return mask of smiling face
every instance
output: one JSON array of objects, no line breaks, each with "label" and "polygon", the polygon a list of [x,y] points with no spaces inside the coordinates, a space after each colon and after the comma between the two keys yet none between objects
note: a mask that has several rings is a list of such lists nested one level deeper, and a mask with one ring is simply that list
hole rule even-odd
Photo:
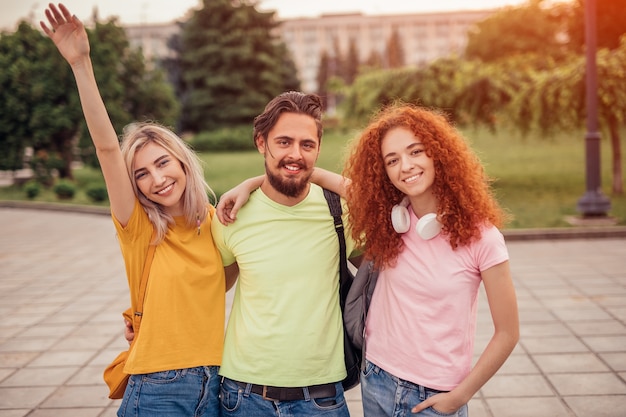
[{"label": "smiling face", "polygon": [[432,191],[435,175],[434,160],[426,154],[424,144],[409,130],[399,126],[388,131],[381,142],[381,153],[387,174],[390,180],[395,187],[409,197],[414,211],[419,216],[429,212],[434,212],[436,208],[436,199]]},{"label": "smiling face", "polygon": [[310,178],[320,151],[320,143],[317,126],[314,119],[310,116],[296,113],[284,112],[278,119],[274,127],[270,130],[266,140],[261,136],[257,138],[257,147],[260,153],[264,155],[265,159],[266,174],[269,182],[264,182],[261,188],[272,199],[282,204],[291,205],[300,201],[305,197],[308,190]]},{"label": "smiling face", "polygon": [[182,207],[182,198],[186,185],[186,175],[179,160],[173,156],[163,147],[152,142],[149,142],[135,153],[133,167],[133,176],[140,191],[150,200],[164,207],[165,211],[174,216],[179,216],[183,214]]}]

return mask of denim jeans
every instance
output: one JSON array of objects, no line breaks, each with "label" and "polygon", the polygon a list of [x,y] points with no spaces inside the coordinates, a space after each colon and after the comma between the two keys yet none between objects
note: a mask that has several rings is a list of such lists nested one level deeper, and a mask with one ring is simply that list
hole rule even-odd
[{"label": "denim jeans", "polygon": [[361,386],[364,417],[402,416],[437,417],[445,416],[468,417],[467,403],[454,413],[448,414],[439,412],[430,407],[417,414],[410,413],[413,407],[428,398],[442,392],[415,384],[398,378],[366,360],[366,366],[361,376]]},{"label": "denim jeans", "polygon": [[219,366],[210,366],[158,372],[147,374],[131,375],[120,407],[117,413],[118,417],[214,417],[219,416]]},{"label": "denim jeans", "polygon": [[261,395],[250,392],[250,385],[245,389],[240,387],[235,383],[227,378],[223,378],[220,397],[222,417],[302,417],[313,416],[336,417],[349,417],[349,413],[341,382],[335,383],[336,393],[334,397],[288,401],[276,401],[263,399]]}]

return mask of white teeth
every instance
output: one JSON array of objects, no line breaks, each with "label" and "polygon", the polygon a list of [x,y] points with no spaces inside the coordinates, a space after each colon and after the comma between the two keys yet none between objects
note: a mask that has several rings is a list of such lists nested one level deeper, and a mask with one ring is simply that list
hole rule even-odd
[{"label": "white teeth", "polygon": [[170,184],[170,185],[163,189],[157,192],[157,194],[163,194],[168,192],[172,189],[173,185],[174,184]]},{"label": "white teeth", "polygon": [[297,167],[285,165],[285,168],[288,170],[292,171],[296,171],[300,168],[298,167]]},{"label": "white teeth", "polygon": [[403,180],[403,181],[408,183],[411,182],[416,181],[418,177],[418,175],[416,175],[411,177],[410,177]]}]

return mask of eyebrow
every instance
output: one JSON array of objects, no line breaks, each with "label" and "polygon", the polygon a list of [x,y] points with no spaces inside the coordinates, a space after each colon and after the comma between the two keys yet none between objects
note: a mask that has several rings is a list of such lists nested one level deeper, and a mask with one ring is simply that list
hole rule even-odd
[{"label": "eyebrow", "polygon": [[[165,154],[153,161],[154,166],[155,165],[159,162],[165,158],[171,157],[170,156],[169,154]],[[139,168],[134,171],[134,174],[136,174],[139,172],[144,171],[147,169],[143,167],[141,168]]]},{"label": "eyebrow", "polygon": [[[412,143],[405,148],[405,150],[409,150],[413,148],[418,146],[423,145],[423,143],[418,141]],[[383,159],[385,159],[391,156],[397,155],[399,153],[395,152],[391,152],[383,156]]]}]

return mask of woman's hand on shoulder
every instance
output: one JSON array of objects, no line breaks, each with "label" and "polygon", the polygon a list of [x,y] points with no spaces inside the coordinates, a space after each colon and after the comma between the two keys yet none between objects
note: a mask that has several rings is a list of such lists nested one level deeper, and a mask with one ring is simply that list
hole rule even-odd
[{"label": "woman's hand on shoulder", "polygon": [[225,193],[221,196],[216,207],[216,212],[218,219],[223,225],[227,225],[235,221],[239,209],[245,205],[248,200],[251,193],[256,189],[260,187],[265,177],[263,176],[259,176],[257,177],[249,178]]}]

